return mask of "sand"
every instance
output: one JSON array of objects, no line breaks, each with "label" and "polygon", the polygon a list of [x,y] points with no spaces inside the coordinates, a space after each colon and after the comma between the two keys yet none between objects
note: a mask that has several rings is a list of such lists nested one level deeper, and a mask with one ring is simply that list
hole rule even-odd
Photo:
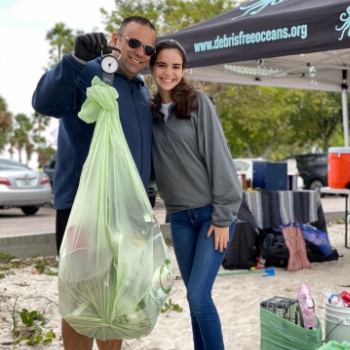
[{"label": "sand", "polygon": [[[295,272],[290,272],[282,268],[275,268],[275,276],[263,277],[263,273],[217,276],[212,293],[221,319],[225,345],[226,350],[242,349],[256,350],[260,348],[260,321],[259,317],[260,303],[274,296],[290,298],[296,298],[298,289],[301,284],[308,284],[316,306],[316,313],[321,322],[323,329],[323,339],[325,335],[325,324],[323,312],[323,298],[322,291],[325,286],[340,292],[344,290],[350,291],[350,278],[349,274],[350,258],[350,251],[344,247],[344,224],[328,224],[328,231],[331,243],[343,257],[336,261],[320,263],[312,263],[312,269],[306,269]],[[4,272],[6,277],[0,280],[0,350],[14,350],[12,333],[13,325],[12,314],[15,306],[19,329],[23,328],[18,313],[23,308],[43,313],[48,322],[43,328],[43,334],[52,329],[57,336],[48,347],[39,344],[36,349],[47,348],[54,350],[63,349],[60,327],[60,318],[57,308],[58,297],[57,288],[57,277],[44,274],[33,274],[33,266]],[[122,349],[145,350],[193,350],[191,327],[185,288],[181,279],[175,279],[173,288],[170,296],[172,303],[182,307],[182,312],[171,311],[161,314],[155,327],[151,334],[145,338],[125,341]],[[169,252],[171,258],[174,276],[180,276],[172,247],[170,245]],[[17,345],[14,349],[27,349],[31,348],[23,342]],[[228,271],[223,269],[219,272]]]}]

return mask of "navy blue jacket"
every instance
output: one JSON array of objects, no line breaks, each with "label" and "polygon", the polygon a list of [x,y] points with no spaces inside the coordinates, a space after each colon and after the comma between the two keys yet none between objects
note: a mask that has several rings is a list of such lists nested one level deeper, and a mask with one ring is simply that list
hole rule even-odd
[{"label": "navy blue jacket", "polygon": [[[88,62],[87,66],[75,60],[70,53],[64,56],[61,62],[53,69],[44,74],[40,80],[34,93],[32,100],[33,107],[37,112],[47,116],[52,116],[60,119],[59,127],[57,161],[55,166],[54,183],[55,202],[54,206],[56,210],[71,209],[78,187],[83,165],[87,157],[94,130],[95,124],[87,124],[77,116],[86,98],[86,89],[90,86],[94,76],[102,77],[102,71],[100,65],[101,58]],[[149,106],[150,93],[140,76],[130,80],[118,72],[114,76],[114,85],[119,95],[118,100],[120,117],[123,130],[128,144],[138,170],[145,188],[147,189],[150,177],[152,134],[152,117]]]}]

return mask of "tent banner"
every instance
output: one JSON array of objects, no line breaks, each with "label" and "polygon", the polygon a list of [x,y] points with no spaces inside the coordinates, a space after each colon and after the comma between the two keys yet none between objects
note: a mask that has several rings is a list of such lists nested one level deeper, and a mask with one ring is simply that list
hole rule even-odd
[{"label": "tent banner", "polygon": [[264,58],[329,50],[348,48],[350,44],[349,32],[350,26],[350,0],[259,0],[244,4],[230,11],[194,25],[179,32],[158,38],[158,40],[167,39],[174,39],[180,42],[186,51],[189,68],[208,66],[224,63],[251,60],[260,60]]}]

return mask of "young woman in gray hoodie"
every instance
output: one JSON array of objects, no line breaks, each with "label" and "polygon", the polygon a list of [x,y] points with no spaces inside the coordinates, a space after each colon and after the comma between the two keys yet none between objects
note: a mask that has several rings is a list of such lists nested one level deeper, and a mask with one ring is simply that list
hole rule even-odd
[{"label": "young woman in gray hoodie", "polygon": [[152,153],[156,183],[169,215],[174,249],[181,274],[187,290],[187,297],[190,307],[194,344],[195,350],[223,350],[224,346],[219,316],[211,297],[212,287],[225,254],[225,250],[232,238],[236,220],[242,197],[242,190],[214,103],[204,92],[197,90],[185,80],[186,58],[185,51],[179,43],[173,40],[165,40],[156,44],[156,54],[150,58],[150,71],[157,85],[157,90],[151,100],[151,107],[153,115],[153,139]]}]

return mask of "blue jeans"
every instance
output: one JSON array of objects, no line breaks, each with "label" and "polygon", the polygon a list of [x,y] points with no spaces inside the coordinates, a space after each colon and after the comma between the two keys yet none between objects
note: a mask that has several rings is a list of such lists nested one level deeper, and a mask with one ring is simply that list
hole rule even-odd
[{"label": "blue jeans", "polygon": [[[224,346],[220,320],[211,296],[211,290],[221,264],[224,258],[226,250],[222,253],[214,250],[214,233],[208,239],[206,235],[211,223],[212,210],[212,204],[204,207],[182,211],[170,214],[170,219],[171,231],[175,253],[179,268],[185,285],[187,289],[187,298],[190,309],[195,350],[223,350]],[[230,225],[230,241],[232,238],[235,226],[235,221]]]}]

